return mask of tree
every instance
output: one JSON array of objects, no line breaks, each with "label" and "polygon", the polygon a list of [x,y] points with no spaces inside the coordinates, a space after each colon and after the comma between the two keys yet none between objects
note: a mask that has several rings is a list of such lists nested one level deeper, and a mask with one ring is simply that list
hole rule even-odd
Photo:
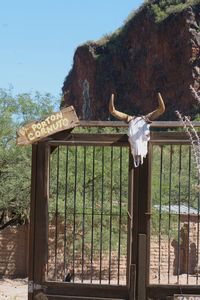
[{"label": "tree", "polygon": [[16,132],[17,128],[28,122],[42,118],[56,109],[55,104],[55,99],[50,94],[42,95],[37,92],[33,96],[30,94],[21,94],[17,96],[12,96],[12,92],[0,89],[0,129],[1,127],[0,136],[0,230],[11,224],[22,223],[28,218],[29,212],[30,187],[31,167],[31,147],[20,147],[16,145]]}]

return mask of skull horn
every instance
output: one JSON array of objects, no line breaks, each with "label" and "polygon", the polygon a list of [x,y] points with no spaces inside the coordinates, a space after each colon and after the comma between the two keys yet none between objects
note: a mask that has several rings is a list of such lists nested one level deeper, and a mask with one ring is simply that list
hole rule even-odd
[{"label": "skull horn", "polygon": [[115,109],[114,102],[114,94],[112,94],[110,99],[109,106],[109,111],[113,116],[122,121],[129,122],[133,117],[126,114],[118,111]]},{"label": "skull horn", "polygon": [[[114,104],[114,94],[112,94],[110,99],[109,106],[109,111],[113,116],[122,121],[129,122],[134,118],[134,117],[116,110]],[[150,121],[152,121],[156,119],[161,115],[164,113],[165,109],[165,105],[162,97],[160,93],[158,93],[158,101],[159,105],[157,109],[154,111],[146,115],[146,118]]]},{"label": "skull horn", "polygon": [[160,93],[158,93],[158,99],[159,107],[154,111],[146,115],[146,118],[150,120],[151,121],[155,120],[156,119],[165,112],[165,105],[162,97]]}]

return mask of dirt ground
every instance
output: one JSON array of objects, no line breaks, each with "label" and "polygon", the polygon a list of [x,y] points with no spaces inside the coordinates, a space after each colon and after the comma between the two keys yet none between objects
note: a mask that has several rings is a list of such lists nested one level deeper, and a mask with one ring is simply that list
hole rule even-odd
[{"label": "dirt ground", "polygon": [[26,279],[12,279],[2,278],[4,279],[0,279],[0,300],[27,300],[28,298],[28,280]]}]

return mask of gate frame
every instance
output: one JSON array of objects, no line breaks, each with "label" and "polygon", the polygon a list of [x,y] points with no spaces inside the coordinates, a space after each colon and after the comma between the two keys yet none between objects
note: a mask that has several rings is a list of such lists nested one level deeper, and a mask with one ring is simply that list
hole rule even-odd
[{"label": "gate frame", "polygon": [[[148,210],[149,219],[146,230],[147,230],[147,258],[146,291],[146,295],[147,299],[174,299],[175,294],[179,295],[181,294],[196,295],[200,294],[200,285],[168,284],[149,284],[150,258],[150,245],[151,241],[150,224],[151,214],[152,216],[151,209],[151,177],[152,159],[153,145],[191,145],[188,135],[184,132],[170,132],[164,131],[162,132],[152,132],[150,141],[149,146],[149,154],[151,158],[149,162],[149,201],[148,199],[149,207],[149,212]],[[180,123],[176,124],[178,122],[170,122],[169,128],[173,127],[177,128],[182,127]],[[200,122],[193,122],[194,127],[200,127]],[[174,126],[170,126],[172,124],[174,123]],[[145,297],[141,299],[146,299]]]},{"label": "gate frame", "polygon": [[[127,286],[87,285],[70,283],[46,282],[44,277],[47,258],[48,241],[47,237],[48,229],[48,185],[49,163],[50,147],[56,147],[57,144],[66,144],[66,139],[69,144],[74,145],[93,145],[128,146],[128,140],[126,134],[103,134],[99,135],[91,134],[81,134],[83,139],[78,141],[78,134],[69,134],[69,130],[58,133],[47,138],[37,144],[32,145],[32,168],[31,191],[30,219],[29,252],[29,287],[28,300],[33,300],[35,295],[39,292],[43,292],[48,295],[48,299],[60,299],[59,295],[65,297],[62,299],[105,299],[105,295],[110,298],[133,300],[157,299],[160,297],[172,296],[180,292],[180,285],[173,285],[149,284],[150,248],[151,191],[151,167],[152,145],[157,144],[190,144],[187,135],[183,132],[151,132],[149,153],[142,166],[133,170],[133,163],[129,169],[129,196],[132,200],[129,208],[131,212],[132,220],[131,224],[130,241],[131,260],[129,264],[130,270],[129,281]],[[82,121],[80,125],[83,127],[127,127],[127,124],[120,122]],[[181,122],[153,122],[150,128],[173,128],[182,127]],[[185,285],[181,287],[182,293],[200,294],[200,286]],[[200,127],[200,122],[194,122],[193,126]],[[80,290],[77,296],[77,285]],[[63,295],[68,291],[68,296]]]},{"label": "gate frame", "polygon": [[[49,159],[51,151],[59,145],[104,146],[119,146],[127,147],[129,146],[127,136],[124,134],[71,134],[64,132],[60,133],[53,136],[32,146],[32,160],[31,203],[30,226],[29,255],[29,288],[28,299],[32,300],[40,291],[47,295],[48,299],[59,299],[59,297],[64,296],[64,299],[88,299],[105,299],[105,297],[114,299],[134,299],[134,297],[130,297],[130,293],[134,294],[135,288],[133,285],[135,276],[135,267],[131,266],[129,271],[131,263],[127,264],[127,270],[132,279],[128,281],[126,286],[108,285],[63,283],[61,282],[50,282],[45,280],[45,271],[47,262],[48,244],[48,212],[49,184],[48,180],[49,172]],[[129,165],[129,184],[132,184],[133,164]],[[132,215],[132,205],[129,205],[129,214]],[[132,197],[132,188],[129,192],[129,198]],[[131,249],[131,239],[127,247]],[[131,225],[129,219],[129,229]],[[130,199],[128,203],[132,203]],[[129,253],[133,251],[128,250]]]}]

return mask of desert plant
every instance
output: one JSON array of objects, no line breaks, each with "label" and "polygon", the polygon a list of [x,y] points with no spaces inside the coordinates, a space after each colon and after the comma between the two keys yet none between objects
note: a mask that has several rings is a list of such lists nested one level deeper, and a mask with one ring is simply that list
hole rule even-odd
[{"label": "desert plant", "polygon": [[[188,136],[189,137],[193,153],[193,155],[195,162],[198,175],[198,180],[200,183],[200,138],[197,131],[192,122],[190,117],[188,116],[182,116],[182,114],[178,111],[176,111],[176,113],[183,126],[184,129]],[[190,89],[193,96],[197,103],[200,104],[200,97],[197,91],[191,86],[190,85]],[[198,189],[200,189],[200,185],[198,185]]]}]

